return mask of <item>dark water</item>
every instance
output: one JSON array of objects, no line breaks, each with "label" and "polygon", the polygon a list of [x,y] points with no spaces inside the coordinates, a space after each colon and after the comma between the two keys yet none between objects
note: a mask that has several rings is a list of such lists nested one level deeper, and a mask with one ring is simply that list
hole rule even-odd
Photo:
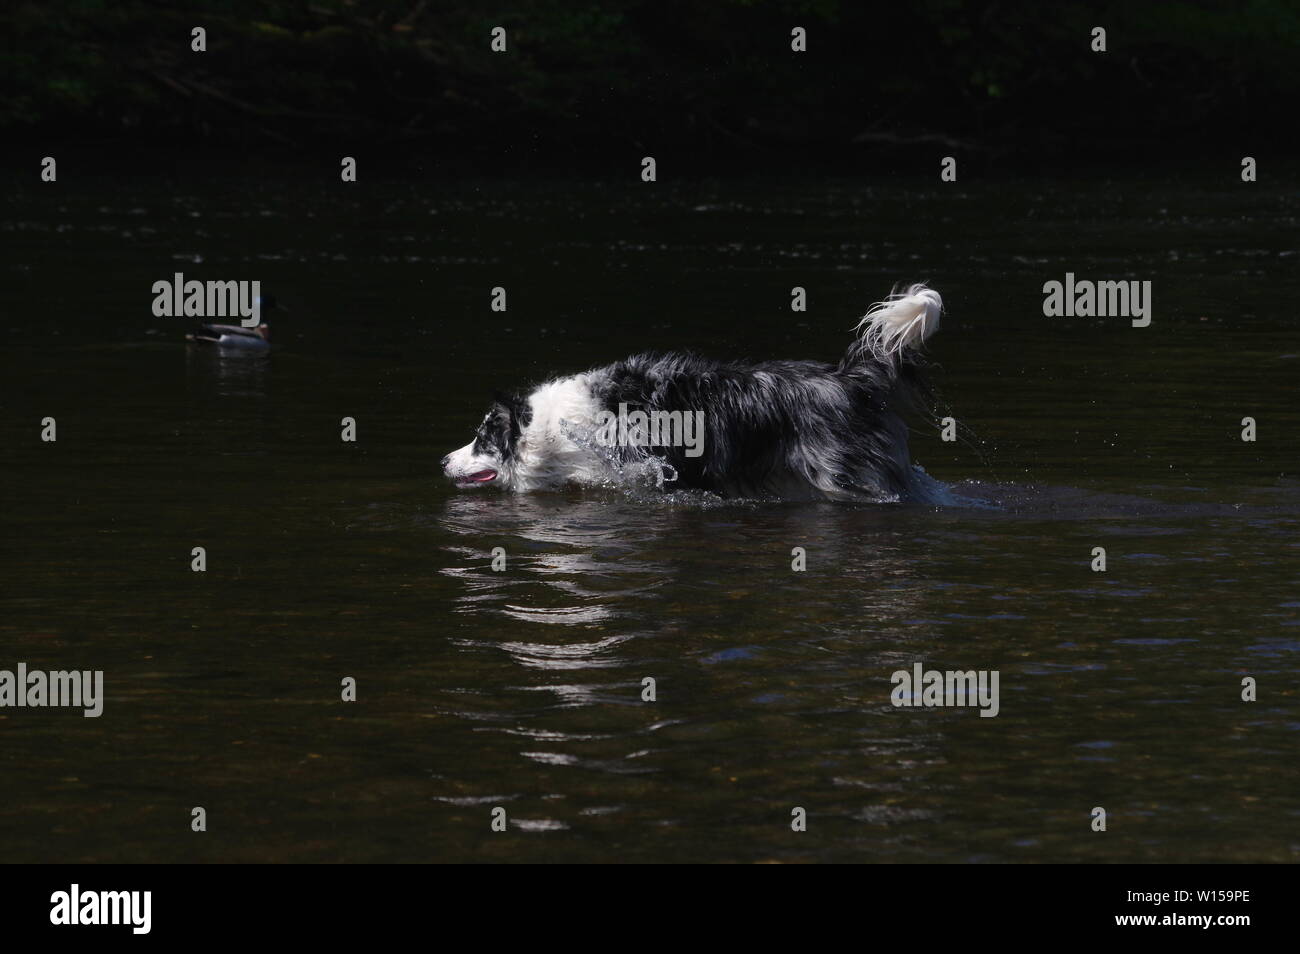
[{"label": "dark water", "polygon": [[[107,701],[99,720],[61,709],[0,709],[0,861],[1295,861],[1300,854],[1297,384],[1300,350],[1296,177],[1242,185],[1231,170],[972,185],[760,180],[647,186],[527,182],[310,184],[303,172],[10,186],[3,228],[3,603],[0,668],[104,669]],[[932,348],[941,410],[963,424],[957,445],[918,422],[913,456],[970,501],[954,508],[733,503],[609,491],[522,496],[453,493],[435,471],[439,456],[467,441],[491,392],[649,349],[691,347],[713,355],[837,359],[854,317],[898,280],[929,279],[944,293],[949,315]],[[179,270],[188,278],[259,279],[293,310],[273,324],[277,350],[268,360],[227,359],[185,350],[182,320],[152,317],[150,284]],[[1041,285],[1065,275],[1154,282],[1154,321],[1043,318]],[[890,706],[891,674],[918,661],[931,668],[999,671],[1000,714]],[[790,314],[791,286],[808,288],[810,312]],[[510,294],[505,316],[487,310],[495,285]],[[339,441],[341,417],[358,420],[358,443]],[[208,572],[190,572],[191,547],[207,548]],[[1242,677],[1258,679],[1259,702],[1240,701]],[[38,440],[44,416],[57,418],[58,443]],[[344,676],[358,680],[358,702],[338,701]],[[208,810],[208,832],[190,832],[192,807]],[[1107,548],[1108,572],[1089,570],[1094,546]],[[1089,830],[1093,806],[1108,810],[1108,831]],[[508,811],[507,833],[488,828],[494,806]],[[1257,419],[1258,441],[1240,441],[1242,417]],[[807,572],[791,572],[791,548],[807,549]],[[790,831],[793,807],[807,809],[808,831]],[[507,551],[506,573],[489,569],[492,547]],[[656,679],[658,701],[641,702],[643,678]]]}]

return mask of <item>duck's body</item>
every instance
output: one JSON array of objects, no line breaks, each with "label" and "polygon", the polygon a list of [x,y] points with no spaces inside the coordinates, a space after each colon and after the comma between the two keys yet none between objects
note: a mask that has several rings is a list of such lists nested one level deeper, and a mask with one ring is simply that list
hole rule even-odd
[{"label": "duck's body", "polygon": [[196,343],[216,345],[222,348],[231,348],[245,350],[265,351],[269,349],[269,326],[264,323],[254,328],[246,328],[238,325],[206,324],[202,325],[193,333],[186,336],[188,340]]},{"label": "duck's body", "polygon": [[[269,325],[263,322],[254,327],[246,327],[242,325],[214,324],[202,324],[192,333],[186,336],[187,340],[196,343],[208,345],[215,345],[223,349],[230,349],[251,352],[263,352],[269,350]],[[261,315],[276,308],[278,304],[272,295],[266,294],[258,299],[258,309],[254,314]]]}]

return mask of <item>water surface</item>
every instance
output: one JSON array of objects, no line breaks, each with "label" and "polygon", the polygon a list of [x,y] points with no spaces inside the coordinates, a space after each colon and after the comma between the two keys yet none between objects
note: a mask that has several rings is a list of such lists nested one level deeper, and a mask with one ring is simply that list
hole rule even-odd
[{"label": "water surface", "polygon": [[[881,181],[740,180],[640,187],[564,182],[313,184],[298,170],[263,175],[120,179],[10,189],[3,229],[3,600],[0,667],[104,669],[108,701],[100,720],[63,710],[0,710],[0,859],[12,861],[1294,861],[1300,853],[1297,533],[1297,191],[1193,172],[951,186]],[[949,445],[918,421],[913,455],[967,500],[960,508],[735,502],[608,490],[520,496],[453,492],[436,473],[437,458],[468,440],[491,393],[649,349],[693,348],[712,355],[837,360],[855,317],[897,281],[921,279],[941,288],[949,311],[932,349],[940,412],[958,418],[963,440]],[[272,323],[276,350],[267,360],[225,359],[183,347],[183,321],[152,317],[150,285],[178,270],[193,278],[260,278],[292,310]],[[1043,318],[1041,285],[1065,275],[1154,282],[1154,322]],[[927,668],[1000,671],[1001,713],[891,707],[890,673],[921,661]],[[505,316],[487,310],[495,285],[510,294]],[[808,288],[809,312],[789,312],[794,285]],[[1243,676],[1259,680],[1259,702],[1239,701]],[[189,832],[194,805],[208,809],[208,833]],[[44,416],[58,419],[58,443],[38,441]],[[207,548],[208,572],[190,572],[191,547]],[[1094,805],[1110,813],[1105,835],[1088,828]],[[357,419],[358,443],[339,441],[342,417]],[[338,701],[344,676],[358,680],[358,702]],[[510,831],[488,830],[493,807],[507,809]],[[1258,421],[1258,441],[1240,441],[1242,416]],[[794,806],[808,811],[808,832],[789,830]],[[1095,546],[1107,548],[1108,572],[1089,570]],[[807,550],[807,572],[791,572],[791,548]],[[507,572],[491,571],[492,548],[506,550]],[[644,678],[656,679],[657,702],[640,701]]]}]

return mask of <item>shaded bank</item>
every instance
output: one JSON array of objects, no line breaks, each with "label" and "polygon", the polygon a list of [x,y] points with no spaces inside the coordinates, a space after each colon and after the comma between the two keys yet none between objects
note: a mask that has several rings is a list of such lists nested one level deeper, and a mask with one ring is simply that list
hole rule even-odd
[{"label": "shaded bank", "polygon": [[[1295,125],[1276,122],[1300,90],[1294,63],[1300,50],[1300,10],[1284,2],[1113,4],[979,4],[957,0],[879,7],[830,1],[693,3],[610,0],[578,6],[545,0],[520,0],[497,12],[469,0],[350,3],[333,0],[303,6],[253,0],[213,4],[200,14],[141,0],[112,4],[76,0],[56,6],[20,2],[0,14],[7,43],[0,54],[9,92],[0,107],[0,130],[33,142],[120,139],[285,150],[320,144],[410,149],[432,154],[581,166],[619,155],[671,150],[701,159],[780,163],[811,154],[851,162],[923,148],[994,159],[1008,150],[1044,157],[1113,155],[1118,147],[1217,155],[1230,142],[1235,156],[1294,146]],[[207,53],[192,52],[189,35],[196,25],[207,30]],[[791,29],[806,28],[808,52],[791,52]],[[491,30],[505,28],[507,53],[489,51]],[[1107,30],[1107,53],[1090,50],[1091,30]]]}]

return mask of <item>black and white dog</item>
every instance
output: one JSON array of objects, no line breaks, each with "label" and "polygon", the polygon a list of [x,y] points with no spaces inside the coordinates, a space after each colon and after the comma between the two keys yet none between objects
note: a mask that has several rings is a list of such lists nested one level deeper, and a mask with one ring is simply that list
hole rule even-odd
[{"label": "black and white dog", "polygon": [[489,410],[472,442],[442,458],[443,471],[460,488],[498,485],[516,491],[616,484],[631,464],[661,466],[667,489],[702,489],[727,497],[939,502],[946,498],[943,486],[911,464],[904,413],[925,393],[914,351],[938,328],[943,303],[939,293],[919,283],[874,305],[858,325],[858,334],[837,366],[814,361],[720,362],[686,354],[642,354],[574,376],[551,380],[526,395],[500,396]]}]

